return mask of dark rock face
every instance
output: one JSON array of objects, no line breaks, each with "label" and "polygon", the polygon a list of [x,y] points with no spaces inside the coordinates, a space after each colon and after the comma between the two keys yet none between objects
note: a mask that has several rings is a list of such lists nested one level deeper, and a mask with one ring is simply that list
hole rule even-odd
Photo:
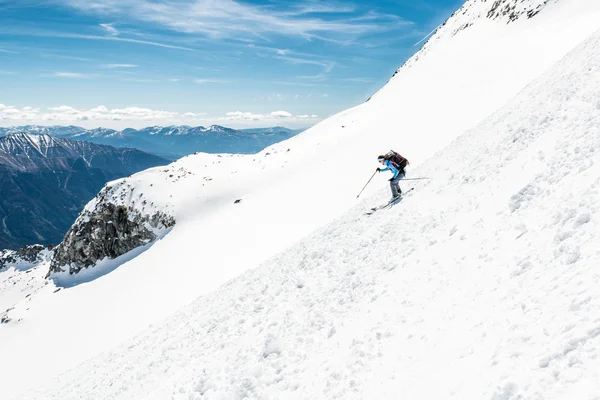
[{"label": "dark rock face", "polygon": [[12,266],[20,264],[29,264],[33,265],[42,262],[44,258],[44,250],[50,251],[54,246],[30,245],[17,250],[0,250],[0,270]]},{"label": "dark rock face", "polygon": [[99,261],[107,257],[113,259],[130,251],[153,241],[157,238],[160,231],[173,226],[175,222],[174,218],[160,211],[144,214],[134,208],[130,208],[125,205],[116,205],[109,201],[114,191],[113,188],[107,187],[100,192],[97,197],[98,202],[92,211],[84,210],[66,235],[64,240],[55,250],[48,275],[67,271],[71,274],[76,274],[84,268],[92,267]]},{"label": "dark rock face", "polygon": [[508,17],[508,22],[513,22],[520,18],[521,16],[526,15],[527,18],[531,18],[537,14],[549,2],[546,0],[541,3],[535,4],[531,4],[527,6],[522,5],[523,1],[511,0],[496,0],[487,14],[487,18],[492,19],[496,19],[504,17]]}]

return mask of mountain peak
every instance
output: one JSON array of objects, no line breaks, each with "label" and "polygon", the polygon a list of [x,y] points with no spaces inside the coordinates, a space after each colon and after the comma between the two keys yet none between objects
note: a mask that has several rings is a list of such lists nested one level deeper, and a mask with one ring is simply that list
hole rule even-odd
[{"label": "mountain peak", "polygon": [[37,134],[48,134],[56,138],[67,138],[111,146],[136,148],[146,152],[165,156],[171,159],[175,159],[195,152],[214,153],[239,153],[243,154],[259,152],[266,147],[301,132],[301,130],[291,130],[282,127],[239,129],[235,129],[214,124],[207,127],[201,126],[192,127],[187,125],[153,126],[139,129],[129,128],[121,130],[117,130],[101,127],[88,130],[76,127],[48,127],[28,126],[13,128],[0,128],[0,137],[17,132],[21,132]]}]

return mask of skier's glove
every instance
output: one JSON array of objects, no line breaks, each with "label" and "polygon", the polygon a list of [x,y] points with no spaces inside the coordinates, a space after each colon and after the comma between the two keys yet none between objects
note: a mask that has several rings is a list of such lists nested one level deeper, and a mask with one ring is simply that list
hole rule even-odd
[{"label": "skier's glove", "polygon": [[377,167],[376,172],[380,172],[381,170],[382,169],[378,168]]}]

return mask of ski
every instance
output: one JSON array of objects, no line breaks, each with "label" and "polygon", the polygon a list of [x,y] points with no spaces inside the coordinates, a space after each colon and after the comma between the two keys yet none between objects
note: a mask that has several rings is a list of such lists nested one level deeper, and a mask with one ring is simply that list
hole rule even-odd
[{"label": "ski", "polygon": [[401,194],[398,199],[392,200],[382,205],[371,208],[366,214],[367,215],[371,215],[376,212],[376,211],[390,208],[401,201],[404,197],[406,195],[414,189],[415,188],[410,188]]}]

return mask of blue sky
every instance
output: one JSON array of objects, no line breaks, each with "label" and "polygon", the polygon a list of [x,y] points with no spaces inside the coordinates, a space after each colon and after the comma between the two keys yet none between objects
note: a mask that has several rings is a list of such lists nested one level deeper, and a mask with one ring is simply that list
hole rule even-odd
[{"label": "blue sky", "polygon": [[89,127],[101,126],[117,128],[184,123],[192,125],[261,126],[273,125],[308,126],[335,113],[363,102],[386,82],[397,68],[418,49],[417,43],[462,4],[462,0],[387,0],[354,2],[314,1],[153,0],[0,0],[0,125],[45,124],[74,124]]}]

